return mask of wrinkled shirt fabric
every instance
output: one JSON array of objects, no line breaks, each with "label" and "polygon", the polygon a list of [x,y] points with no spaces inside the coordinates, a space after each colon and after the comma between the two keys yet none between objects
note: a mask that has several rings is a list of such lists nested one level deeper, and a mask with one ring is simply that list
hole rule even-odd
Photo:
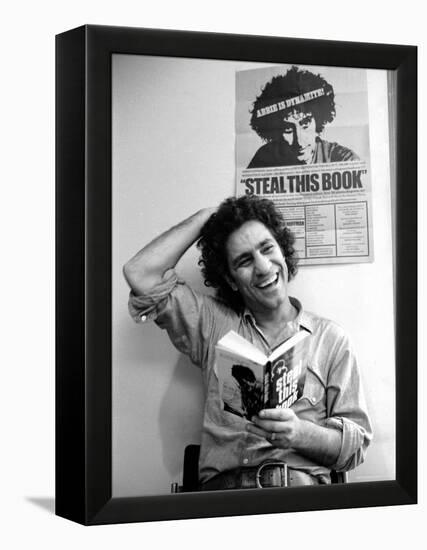
[{"label": "wrinkled shirt fabric", "polygon": [[199,469],[200,481],[204,482],[221,472],[243,466],[256,466],[268,459],[286,461],[289,467],[318,477],[321,482],[328,483],[330,470],[347,471],[356,467],[363,461],[372,436],[371,426],[364,398],[358,366],[348,336],[336,323],[305,311],[298,300],[291,298],[292,303],[298,310],[297,318],[283,326],[283,341],[303,328],[310,332],[310,337],[305,339],[306,375],[303,394],[291,407],[298,417],[322,426],[338,430],[341,435],[341,447],[336,463],[329,468],[318,464],[292,449],[285,450],[276,448],[263,438],[247,432],[245,427],[248,421],[222,409],[218,388],[218,380],[215,370],[215,345],[228,331],[233,330],[251,342],[267,355],[271,352],[268,342],[249,311],[239,315],[215,298],[196,292],[176,275],[175,270],[169,270],[165,275],[164,280],[148,293],[138,296],[130,292],[129,311],[135,322],[154,321],[161,328],[167,331],[170,339],[177,349],[188,356],[201,370],[206,397],[202,430]]}]

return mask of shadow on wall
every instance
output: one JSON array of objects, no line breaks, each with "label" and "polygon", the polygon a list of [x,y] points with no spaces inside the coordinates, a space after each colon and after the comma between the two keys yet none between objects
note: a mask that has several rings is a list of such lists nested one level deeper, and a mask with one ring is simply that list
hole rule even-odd
[{"label": "shadow on wall", "polygon": [[159,410],[159,433],[163,450],[162,454],[164,466],[171,476],[171,481],[181,482],[184,450],[189,443],[200,443],[200,433],[202,425],[204,401],[204,392],[200,368],[193,365],[187,357],[181,355],[178,359],[168,386],[165,391]]},{"label": "shadow on wall", "polygon": [[43,509],[51,514],[55,514],[55,499],[52,497],[25,497],[26,501],[31,503]]}]

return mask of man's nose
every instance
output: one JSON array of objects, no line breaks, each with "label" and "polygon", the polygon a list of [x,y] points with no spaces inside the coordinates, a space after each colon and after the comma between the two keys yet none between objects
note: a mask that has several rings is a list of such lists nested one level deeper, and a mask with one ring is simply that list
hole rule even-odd
[{"label": "man's nose", "polygon": [[302,129],[297,126],[296,126],[294,130],[294,145],[301,145],[302,143],[303,136],[302,135]]},{"label": "man's nose", "polygon": [[267,273],[270,269],[271,262],[270,262],[269,258],[264,255],[260,254],[257,254],[255,258],[255,269],[257,274],[262,274],[260,275]]}]

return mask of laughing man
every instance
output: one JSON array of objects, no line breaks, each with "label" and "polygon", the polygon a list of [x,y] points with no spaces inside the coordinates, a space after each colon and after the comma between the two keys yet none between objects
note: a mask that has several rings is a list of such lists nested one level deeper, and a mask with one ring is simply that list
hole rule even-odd
[{"label": "laughing man", "polygon": [[[288,294],[288,281],[296,275],[296,261],[292,235],[285,226],[281,216],[270,201],[254,197],[228,198],[217,208],[203,209],[162,234],[139,251],[124,267],[125,277],[131,288],[129,307],[132,317],[138,322],[154,321],[159,327],[166,330],[174,346],[200,368],[206,392],[199,467],[200,490],[218,490],[257,487],[313,485],[331,483],[330,470],[347,471],[359,465],[364,459],[372,434],[355,356],[348,337],[337,324],[304,310],[300,302]],[[302,396],[288,409],[264,409],[250,420],[227,411],[220,404],[215,364],[215,344],[232,329],[268,355],[276,345],[303,328],[309,331],[310,336],[305,339],[305,383]],[[206,285],[216,289],[215,297],[196,292],[177,275],[174,266],[196,240],[201,252],[200,264]],[[285,480],[282,474],[286,469],[288,473]]]}]

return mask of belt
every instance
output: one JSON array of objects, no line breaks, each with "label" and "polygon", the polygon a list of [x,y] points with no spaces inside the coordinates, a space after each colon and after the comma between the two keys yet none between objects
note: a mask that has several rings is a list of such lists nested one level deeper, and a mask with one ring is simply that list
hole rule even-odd
[{"label": "belt", "polygon": [[315,477],[302,471],[290,469],[285,462],[277,461],[266,461],[255,467],[245,467],[237,468],[220,473],[207,481],[201,484],[200,489],[204,491],[235,489],[262,488],[280,487],[310,485],[315,485],[319,484],[319,480]]}]

